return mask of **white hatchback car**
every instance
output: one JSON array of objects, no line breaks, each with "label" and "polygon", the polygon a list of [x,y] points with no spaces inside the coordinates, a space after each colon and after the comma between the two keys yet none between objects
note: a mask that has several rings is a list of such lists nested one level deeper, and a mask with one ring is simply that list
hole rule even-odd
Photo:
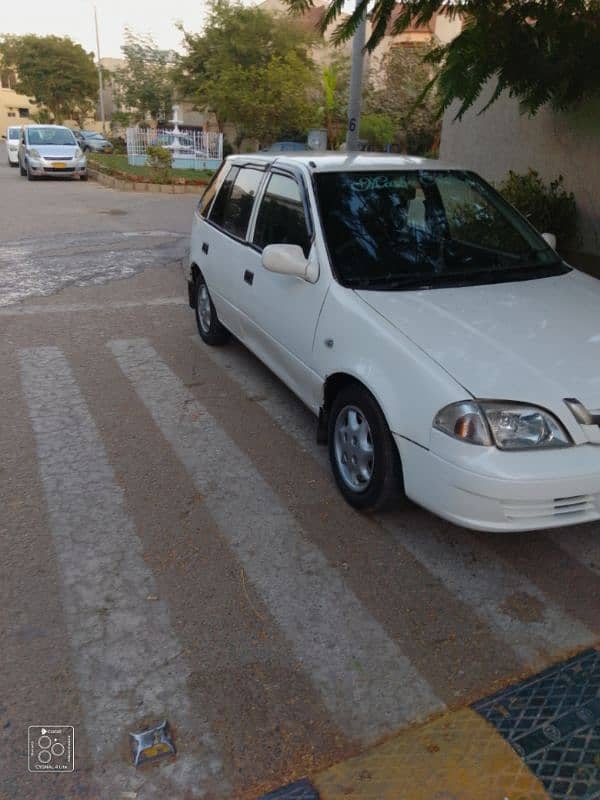
[{"label": "white hatchback car", "polygon": [[473,173],[428,160],[396,156],[300,153],[230,157],[202,196],[193,223],[190,261],[185,270],[200,335],[207,344],[221,344],[231,332],[273,370],[318,417],[317,440],[328,444],[332,468],[341,493],[357,509],[373,509],[406,496],[442,517],[469,528],[491,531],[529,530],[583,522],[600,518],[600,282],[570,268],[535,230],[486,183]]},{"label": "white hatchback car", "polygon": [[7,156],[8,162],[11,167],[18,167],[18,152],[19,140],[20,126],[9,126],[6,131],[6,133],[3,137],[6,142]]}]

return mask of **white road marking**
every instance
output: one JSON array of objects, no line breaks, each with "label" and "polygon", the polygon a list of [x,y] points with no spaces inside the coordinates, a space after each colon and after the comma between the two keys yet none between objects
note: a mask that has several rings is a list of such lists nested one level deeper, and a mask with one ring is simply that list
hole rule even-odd
[{"label": "white road marking", "polygon": [[229,374],[241,387],[246,396],[260,405],[279,426],[293,437],[302,450],[310,453],[324,467],[328,466],[327,448],[316,446],[316,418],[288,388],[264,365],[239,342],[233,341],[226,347],[218,348],[206,346],[197,334],[190,339],[211,361]]},{"label": "white road marking", "polygon": [[306,540],[299,525],[245,455],[158,356],[146,339],[116,340],[108,344],[123,371],[199,489],[210,512],[294,650],[296,659],[305,666],[308,676],[319,689],[335,723],[349,736],[365,742],[445,707],[426,682],[374,618],[364,608],[336,569],[330,566],[320,550]]},{"label": "white road marking", "polygon": [[97,311],[106,312],[132,308],[172,305],[187,305],[186,301],[179,297],[163,297],[137,301],[120,301],[101,303],[84,303],[11,306],[0,309],[0,316],[18,316],[30,314],[73,313]]},{"label": "white road marking", "polygon": [[[462,530],[453,533],[442,521],[442,530],[435,531],[409,528],[399,517],[381,515],[378,520],[387,531],[454,594],[503,638],[523,662],[533,667],[541,667],[547,664],[549,653],[557,653],[592,644],[598,639],[585,625],[567,614],[524,575],[507,563],[481,540]],[[433,527],[439,527],[437,520],[432,517]],[[483,534],[484,537],[503,534]]]},{"label": "white road marking", "polygon": [[[63,581],[63,602],[85,716],[85,724],[97,774],[107,798],[128,790],[137,791],[140,799],[187,794],[212,796],[216,784],[227,794],[220,772],[221,762],[207,724],[192,710],[186,687],[187,671],[176,636],[172,632],[167,608],[162,601],[148,603],[146,597],[158,593],[152,573],[144,562],[142,544],[124,506],[124,500],[97,429],[62,351],[54,347],[25,349],[20,352],[23,387],[34,432],[52,534]],[[179,753],[174,763],[146,773],[124,763],[119,749],[128,732],[135,731],[141,718],[166,718],[179,728]]]},{"label": "white road marking", "polygon": [[599,575],[600,575],[600,537],[596,529],[592,530],[588,528],[584,529],[575,529],[571,527],[563,531],[555,532],[551,534],[553,540],[558,546],[588,569]]},{"label": "white road marking", "polygon": [[[520,659],[527,664],[546,664],[548,652],[558,652],[592,643],[598,638],[584,625],[566,614],[529,580],[482,543],[473,548],[473,542],[451,544],[452,534],[444,532],[449,525],[431,515],[423,519],[429,530],[422,525],[416,531],[404,525],[402,515],[377,515],[378,522],[452,593],[468,606],[512,647]],[[323,468],[330,472],[326,448],[316,444],[315,437],[316,420],[295,398],[291,391],[241,345],[235,343],[230,347],[220,349],[207,347],[193,337],[208,357],[238,383],[247,395],[261,398],[258,402],[279,426],[297,440],[302,449],[308,451]],[[600,543],[585,532],[580,532],[579,539],[561,536],[559,543],[589,568],[590,561],[600,564]],[[519,609],[512,606],[526,593],[541,603],[541,619],[518,619]],[[459,539],[469,535],[459,531]]]}]

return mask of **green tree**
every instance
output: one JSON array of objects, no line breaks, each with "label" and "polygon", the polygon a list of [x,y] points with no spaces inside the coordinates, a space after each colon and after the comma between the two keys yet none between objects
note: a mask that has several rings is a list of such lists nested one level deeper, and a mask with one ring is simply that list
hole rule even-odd
[{"label": "green tree", "polygon": [[391,117],[385,114],[377,113],[368,113],[361,116],[360,125],[360,135],[361,139],[365,139],[371,147],[382,149],[384,146],[393,142],[395,134],[395,129],[394,122]]},{"label": "green tree", "polygon": [[72,118],[80,124],[93,112],[98,94],[98,78],[93,56],[68,37],[27,35],[21,36],[6,35],[0,38],[0,61],[4,69],[14,70],[18,77],[16,89],[31,98],[49,111],[54,122],[59,123]]},{"label": "green tree", "polygon": [[[463,16],[462,32],[448,44],[440,44],[428,56],[428,60],[437,70],[430,86],[437,86],[440,112],[457,100],[459,118],[475,102],[488,81],[496,81],[490,104],[504,91],[519,99],[523,111],[534,115],[542,105],[549,104],[556,109],[567,109],[600,92],[600,0],[435,0],[402,0],[402,8],[393,25],[393,33],[400,33],[412,23],[427,24],[437,12]],[[367,44],[367,50],[373,50],[383,37],[398,4],[392,0],[374,0],[370,13],[372,31]],[[370,1],[360,0],[354,12],[336,27],[333,41],[341,42],[351,38]],[[324,29],[338,19],[345,0],[330,0],[322,25]],[[285,0],[294,11],[301,12],[314,5],[314,0]]]},{"label": "green tree", "polygon": [[333,59],[329,65],[323,67],[321,75],[321,102],[319,113],[323,124],[327,130],[328,144],[332,149],[336,149],[344,138],[347,112],[350,68],[349,58],[344,55]]},{"label": "green tree", "polygon": [[207,24],[200,35],[183,30],[185,54],[181,59],[176,70],[176,82],[181,95],[193,101],[197,107],[214,112],[221,128],[226,121],[238,127],[238,140],[244,136],[258,138],[265,144],[286,129],[305,130],[316,118],[316,109],[309,99],[316,84],[316,72],[309,54],[310,38],[286,19],[277,18],[259,9],[226,0],[212,0]]},{"label": "green tree", "polygon": [[127,114],[130,121],[139,122],[144,121],[148,116],[155,121],[166,118],[170,113],[173,101],[174,91],[173,77],[177,56],[173,51],[159,49],[151,35],[137,34],[126,28],[125,33],[125,43],[121,48],[126,62],[124,67],[116,71],[114,76],[115,98],[120,114]]},{"label": "green tree", "polygon": [[436,146],[439,134],[440,124],[438,112],[438,100],[435,90],[428,92],[423,98],[423,93],[433,77],[433,68],[424,61],[431,50],[430,46],[416,44],[409,47],[401,46],[391,48],[386,55],[381,66],[382,80],[376,87],[371,79],[368,91],[365,94],[363,107],[366,113],[375,113],[384,114],[392,119],[395,129],[395,139],[407,152],[422,155],[431,151]]}]

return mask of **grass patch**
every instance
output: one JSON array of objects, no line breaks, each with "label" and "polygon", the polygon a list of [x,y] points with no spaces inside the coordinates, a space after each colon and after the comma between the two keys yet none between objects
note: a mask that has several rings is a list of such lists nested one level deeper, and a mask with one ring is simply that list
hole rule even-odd
[{"label": "grass patch", "polygon": [[128,164],[127,155],[117,154],[88,154],[88,162],[90,167],[103,173],[131,181],[139,182],[162,183],[189,184],[199,185],[208,183],[214,173],[210,170],[171,169],[168,174],[166,180],[160,180],[149,166],[132,166]]}]

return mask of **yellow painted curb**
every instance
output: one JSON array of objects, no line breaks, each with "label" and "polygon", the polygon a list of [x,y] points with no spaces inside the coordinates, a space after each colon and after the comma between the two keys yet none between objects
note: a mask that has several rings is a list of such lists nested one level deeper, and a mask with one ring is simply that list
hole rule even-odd
[{"label": "yellow painted curb", "polygon": [[548,800],[548,796],[541,784],[497,731],[476,713],[467,708],[448,713],[424,725],[410,728],[366,753],[330,768],[311,779],[320,794],[321,800]]}]

